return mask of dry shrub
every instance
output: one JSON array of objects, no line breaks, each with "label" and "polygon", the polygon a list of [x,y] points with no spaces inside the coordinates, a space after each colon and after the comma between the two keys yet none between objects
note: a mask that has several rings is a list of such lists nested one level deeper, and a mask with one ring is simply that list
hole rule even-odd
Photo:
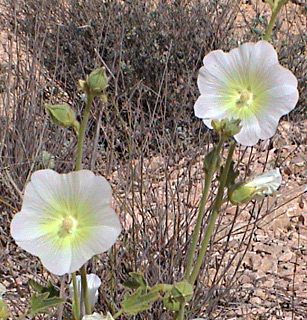
[{"label": "dry shrub", "polygon": [[[197,97],[196,76],[205,54],[214,49],[230,49],[240,41],[258,41],[267,22],[267,7],[245,4],[240,1],[144,1],[74,1],[55,0],[43,1],[22,1],[14,0],[1,2],[1,23],[9,35],[4,42],[4,56],[6,60],[2,62],[6,84],[0,94],[1,100],[1,189],[4,211],[2,218],[1,238],[7,251],[3,256],[3,277],[15,288],[12,277],[16,280],[21,272],[31,274],[36,278],[44,273],[39,265],[34,267],[25,262],[9,236],[9,223],[13,208],[20,208],[22,190],[31,173],[42,166],[42,151],[49,151],[55,157],[55,169],[61,172],[72,170],[74,161],[73,152],[76,142],[72,132],[55,127],[46,118],[43,103],[70,103],[80,115],[84,104],[75,83],[96,66],[105,65],[109,74],[108,105],[97,101],[92,111],[84,157],[85,166],[107,176],[113,183],[117,210],[121,213],[124,229],[118,245],[111,255],[95,260],[91,266],[105,281],[100,297],[100,308],[112,310],[119,302],[123,293],[120,283],[127,278],[130,271],[143,271],[150,284],[161,282],[171,283],[181,279],[186,251],[201,190],[203,157],[215,139],[193,115],[193,104]],[[243,225],[233,258],[229,260],[225,257],[236,221],[241,211],[237,211],[231,221],[221,224],[227,211],[221,212],[220,226],[203,268],[204,272],[197,286],[195,298],[191,304],[191,318],[202,310],[211,313],[221,301],[236,301],[235,289],[229,299],[237,275],[234,269],[231,276],[225,277],[234,260],[238,268],[262,213],[261,206],[251,208],[249,220]],[[301,92],[305,90],[304,71],[304,35],[299,14],[292,19],[276,25],[273,39],[280,52],[281,62],[293,70],[300,82]],[[159,304],[153,309],[140,315],[135,319],[169,319],[170,315]],[[242,171],[246,171],[255,155],[255,149],[240,150],[238,156],[243,159]],[[307,97],[302,94],[299,105],[290,117],[296,122],[304,113],[303,107]],[[288,5],[287,10],[300,12],[300,5]],[[12,291],[12,301],[18,299],[20,292]],[[215,276],[208,275],[208,270],[216,270]],[[109,289],[109,279],[113,283]]]}]

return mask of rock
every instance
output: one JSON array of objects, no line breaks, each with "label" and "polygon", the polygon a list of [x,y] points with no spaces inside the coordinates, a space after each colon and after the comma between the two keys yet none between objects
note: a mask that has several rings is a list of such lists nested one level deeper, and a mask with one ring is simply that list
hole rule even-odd
[{"label": "rock", "polygon": [[283,262],[287,262],[291,260],[294,255],[293,252],[289,251],[285,252],[278,257],[278,261]]},{"label": "rock", "polygon": [[266,294],[265,291],[259,288],[254,291],[254,296],[259,297],[259,298],[264,299],[266,298]]},{"label": "rock", "polygon": [[262,259],[260,268],[265,272],[271,274],[277,274],[277,260],[275,258],[271,257],[266,257]]},{"label": "rock", "polygon": [[258,305],[261,305],[262,304],[262,300],[258,297],[253,297],[250,299],[250,303]]},{"label": "rock", "polygon": [[275,284],[275,280],[271,278],[263,282],[263,287],[268,288],[273,288]]}]

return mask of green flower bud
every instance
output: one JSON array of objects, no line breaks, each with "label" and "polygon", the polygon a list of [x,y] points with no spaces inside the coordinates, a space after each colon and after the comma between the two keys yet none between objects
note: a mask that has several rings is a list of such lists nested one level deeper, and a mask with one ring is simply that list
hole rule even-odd
[{"label": "green flower bud", "polygon": [[[106,68],[102,67],[92,71],[87,77],[86,82],[86,84],[90,92],[97,96],[100,96],[105,88],[108,86],[108,78],[106,75],[105,69]],[[86,88],[85,84],[82,86]],[[80,85],[80,80],[79,83]]]},{"label": "green flower bud", "polygon": [[228,197],[231,203],[235,205],[240,205],[249,202],[253,197],[255,193],[256,188],[247,185],[247,183],[243,181],[236,184],[229,188],[228,193]]},{"label": "green flower bud", "polygon": [[218,120],[214,119],[211,123],[213,129],[221,135],[223,135],[227,137],[232,137],[238,133],[240,132],[241,128],[242,128],[240,124],[241,120],[239,119],[226,119]]},{"label": "green flower bud", "polygon": [[74,126],[77,121],[76,119],[76,115],[73,109],[69,106],[65,104],[61,105],[62,104],[58,104],[56,105],[45,105],[45,107],[48,111],[49,114],[51,118],[52,123],[64,127],[69,127],[73,125]]}]

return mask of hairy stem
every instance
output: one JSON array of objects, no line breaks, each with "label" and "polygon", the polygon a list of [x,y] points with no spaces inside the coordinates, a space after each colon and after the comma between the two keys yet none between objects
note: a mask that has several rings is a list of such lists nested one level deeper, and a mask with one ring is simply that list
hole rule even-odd
[{"label": "hairy stem", "polygon": [[[93,95],[89,94],[87,96],[87,100],[83,116],[79,130],[77,145],[77,150],[76,161],[75,170],[77,171],[82,169],[83,144],[85,136],[85,132],[90,113],[90,109],[93,99]],[[80,269],[81,278],[82,292],[83,299],[85,307],[85,313],[87,314],[91,314],[91,308],[89,304],[88,298],[86,273],[85,266],[82,266]],[[79,305],[80,303],[79,299],[77,299],[79,301]],[[81,317],[79,316],[78,320]],[[76,288],[75,291],[76,293]]]},{"label": "hairy stem", "polygon": [[[204,238],[201,243],[199,252],[193,269],[191,275],[184,278],[192,285],[194,285],[196,279],[199,273],[201,265],[203,261],[208,245],[212,232],[214,229],[216,218],[217,218],[219,209],[223,202],[223,195],[229,171],[231,164],[233,154],[235,147],[235,142],[233,139],[230,145],[226,163],[221,175],[219,189],[218,187],[218,192],[216,198],[206,229],[205,233]],[[186,301],[183,301],[180,305],[179,311],[175,314],[174,319],[177,320],[184,320],[185,311],[185,307]],[[194,249],[195,251],[196,245]],[[211,178],[212,181],[212,175]]]},{"label": "hairy stem", "polygon": [[187,261],[184,276],[185,281],[190,277],[190,273],[192,268],[193,260],[199,236],[202,221],[204,216],[205,210],[205,206],[211,186],[212,180],[213,175],[216,169],[216,165],[218,160],[219,154],[223,144],[224,139],[221,139],[216,148],[215,152],[215,156],[211,164],[205,177],[205,183],[204,188],[202,193],[202,197],[200,202],[198,214],[190,245],[187,256]]},{"label": "hairy stem", "polygon": [[90,113],[90,108],[93,100],[93,96],[89,93],[87,97],[87,102],[85,108],[82,121],[81,122],[79,130],[77,145],[77,149],[76,160],[75,170],[77,171],[82,169],[82,163],[83,145],[85,133],[86,128]]},{"label": "hairy stem", "polygon": [[232,158],[236,143],[233,139],[229,147],[229,150],[225,166],[222,172],[220,180],[220,184],[218,190],[215,202],[213,206],[211,215],[209,219],[204,238],[201,244],[199,254],[195,263],[193,270],[189,279],[190,284],[194,285],[196,279],[199,273],[201,265],[203,261],[213,229],[214,229],[216,219],[221,205],[222,205],[223,199],[224,189],[226,184],[229,171],[231,164]]},{"label": "hairy stem", "polygon": [[88,315],[92,313],[91,307],[89,303],[88,294],[87,285],[86,272],[85,265],[83,265],[80,269],[81,279],[82,291],[82,295],[84,303],[85,309],[85,314]]},{"label": "hairy stem", "polygon": [[267,26],[265,33],[263,37],[264,40],[269,41],[276,18],[278,14],[282,7],[288,0],[275,0],[275,2],[273,2],[272,10],[272,14],[268,25]]},{"label": "hairy stem", "polygon": [[76,277],[76,272],[72,273],[72,278],[74,294],[73,303],[73,311],[74,319],[76,320],[80,320],[80,301],[78,295],[78,289]]}]

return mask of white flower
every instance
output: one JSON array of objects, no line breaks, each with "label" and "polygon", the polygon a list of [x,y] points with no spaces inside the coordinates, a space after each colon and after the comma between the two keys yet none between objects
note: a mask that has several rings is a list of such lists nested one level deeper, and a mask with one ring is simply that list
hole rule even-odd
[{"label": "white flower", "polygon": [[115,242],[121,230],[120,223],[118,217],[110,206],[111,194],[111,187],[103,176],[96,176],[90,170],[82,170],[65,174],[59,174],[52,170],[48,169],[37,171],[31,175],[31,180],[26,187],[21,211],[14,216],[11,225],[11,234],[19,246],[30,253],[39,257],[46,268],[51,272],[58,275],[74,272],[93,256],[109,249]]},{"label": "white flower", "polygon": [[278,168],[271,170],[257,177],[256,177],[249,182],[244,185],[248,187],[254,188],[254,194],[263,195],[268,195],[276,193],[276,192],[280,185],[282,181],[282,176],[281,176],[279,168]]},{"label": "white flower", "polygon": [[87,315],[82,317],[82,320],[114,320],[114,319],[110,313],[107,313],[107,317],[105,317],[97,313],[93,313],[92,315]]},{"label": "white flower", "polygon": [[[98,299],[98,290],[101,284],[101,280],[100,279],[97,275],[93,274],[88,274],[86,275],[87,283],[87,290],[89,303],[93,309]],[[77,277],[76,275],[77,285],[77,289],[79,300],[81,299],[81,277],[79,274]],[[72,297],[74,296],[74,292],[73,283],[71,282],[69,286],[70,294],[71,298]]]},{"label": "white flower", "polygon": [[277,54],[272,45],[263,40],[256,43],[245,43],[225,54],[222,50],[211,51],[203,60],[204,65],[200,70],[198,78],[198,85],[201,95],[196,102],[194,108],[196,116],[202,119],[208,127],[212,128],[211,123],[212,119],[240,119],[242,128],[240,132],[233,137],[240,143],[247,146],[251,146],[257,143],[259,139],[267,139],[273,136],[276,130],[280,117],[290,112],[295,106],[298,100],[297,79],[290,71],[279,64]]}]

